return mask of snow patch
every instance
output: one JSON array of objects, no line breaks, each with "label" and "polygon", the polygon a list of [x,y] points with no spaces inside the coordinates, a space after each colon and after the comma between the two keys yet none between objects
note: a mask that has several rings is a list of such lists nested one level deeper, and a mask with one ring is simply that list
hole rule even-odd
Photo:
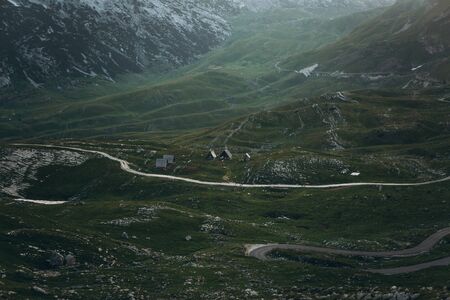
[{"label": "snow patch", "polygon": [[410,23],[408,23],[404,25],[400,30],[393,34],[396,35],[406,31],[410,28],[411,28],[412,24]]},{"label": "snow patch", "polygon": [[314,65],[304,68],[298,71],[296,71],[294,72],[298,74],[302,74],[306,77],[309,77],[319,66],[319,64],[314,64]]},{"label": "snow patch", "polygon": [[0,77],[0,88],[7,86],[11,84],[11,81],[9,76],[3,76],[5,75],[1,76]]},{"label": "snow patch", "polygon": [[7,0],[9,3],[16,7],[19,7],[20,5],[14,1],[12,0]]},{"label": "snow patch", "polygon": [[342,93],[344,92],[337,92],[336,94],[338,98],[339,99],[345,101],[347,100],[347,97]]},{"label": "snow patch", "polygon": [[409,88],[410,84],[414,81],[413,80],[409,80],[402,88],[402,89],[406,89]]},{"label": "snow patch", "polygon": [[23,73],[28,81],[29,81],[34,88],[39,88],[43,85],[41,84],[36,82],[29,76],[25,70],[24,69]]},{"label": "snow patch", "polygon": [[96,77],[98,75],[95,72],[91,71],[90,73],[86,72],[79,68],[75,66],[73,66],[73,69],[85,75],[92,77]]}]

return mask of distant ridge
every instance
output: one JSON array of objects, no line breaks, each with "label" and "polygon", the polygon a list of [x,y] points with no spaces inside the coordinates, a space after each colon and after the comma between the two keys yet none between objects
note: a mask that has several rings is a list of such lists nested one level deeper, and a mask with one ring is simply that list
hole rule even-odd
[{"label": "distant ridge", "polygon": [[301,68],[320,61],[320,71],[369,72],[417,73],[428,78],[449,82],[450,75],[450,2],[446,0],[400,0],[393,6],[386,10],[386,12],[362,25],[349,35],[337,42],[315,51],[293,57],[285,61],[284,66],[291,68]]}]

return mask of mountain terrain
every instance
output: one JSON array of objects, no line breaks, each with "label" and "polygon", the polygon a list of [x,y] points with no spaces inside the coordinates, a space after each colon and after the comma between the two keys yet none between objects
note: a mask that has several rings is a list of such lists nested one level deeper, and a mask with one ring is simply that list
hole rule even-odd
[{"label": "mountain terrain", "polygon": [[[120,135],[126,132],[147,132],[165,130],[192,129],[215,125],[240,115],[244,115],[268,105],[277,105],[289,96],[277,97],[283,87],[277,87],[274,83],[288,74],[279,72],[276,65],[284,59],[295,53],[311,50],[338,39],[347,34],[367,19],[379,14],[382,10],[358,13],[329,20],[310,16],[301,9],[283,9],[247,15],[243,13],[229,19],[234,32],[224,44],[198,59],[195,63],[161,77],[146,80],[146,74],[139,77],[135,75],[123,76],[115,82],[101,82],[87,85],[83,88],[52,88],[31,89],[31,91],[11,90],[3,91],[0,106],[3,112],[1,121],[2,137],[33,137],[44,136],[53,137]],[[321,91],[313,87],[304,89],[305,93],[316,94]]]},{"label": "mountain terrain", "polygon": [[[266,0],[256,2],[235,0],[219,1],[214,0],[164,1],[155,0],[99,1],[78,0],[74,1],[39,0],[8,0],[1,3],[0,38],[3,44],[0,54],[0,87],[30,86],[37,88],[47,83],[54,87],[62,88],[66,85],[76,85],[81,78],[89,80],[99,78],[114,81],[117,75],[147,71],[161,72],[185,65],[223,42],[231,34],[231,28],[227,18],[245,11],[258,11],[263,7],[284,7],[286,3]],[[370,1],[316,1],[312,2],[296,1],[289,4],[309,12],[340,8],[347,14],[370,8],[388,4],[389,0]]]},{"label": "mountain terrain", "polygon": [[[448,226],[450,188],[447,182],[412,187],[378,186],[319,189],[251,188],[205,186],[128,174],[121,169],[119,163],[95,154],[60,148],[5,144],[0,147],[0,217],[0,282],[0,295],[7,297],[46,299],[55,297],[73,299],[108,298],[202,298],[241,298],[263,297],[283,299],[287,297],[320,298],[333,293],[335,299],[376,296],[391,300],[403,299],[439,299],[447,297],[448,267],[436,267],[405,274],[387,276],[365,272],[366,269],[397,268],[430,262],[447,257],[450,249],[448,238],[442,239],[431,251],[415,257],[383,259],[282,251],[270,252],[270,261],[260,261],[245,255],[246,244],[297,244],[340,249],[401,250],[420,243],[430,234]],[[371,90],[334,93],[299,101],[237,119],[214,128],[199,130],[186,134],[181,131],[134,135],[121,139],[51,139],[52,144],[104,152],[127,161],[136,171],[219,182],[319,184],[357,182],[415,182],[443,178],[450,170],[449,151],[448,90],[431,88],[413,94],[409,91]],[[226,147],[234,154],[231,161],[205,160],[209,149],[220,151]],[[175,154],[176,163],[165,169],[155,169],[155,159],[167,153]],[[243,160],[245,152],[251,154],[251,160]]]},{"label": "mountain terrain", "polygon": [[[0,299],[349,299],[424,300],[449,299],[450,234],[450,87],[448,83],[448,0],[400,0],[390,7],[391,1],[339,0],[135,0],[115,1],[93,0],[5,0],[0,2],[0,165]],[[175,158],[164,168],[160,168],[163,157]],[[231,159],[214,159],[211,151]]]},{"label": "mountain terrain", "polygon": [[[23,92],[19,89],[6,89],[2,94],[0,128],[2,138],[33,137],[80,137],[121,136],[161,131],[192,130],[216,125],[234,118],[305,97],[315,97],[325,93],[356,89],[397,88],[411,89],[444,85],[449,72],[446,66],[448,37],[445,24],[448,20],[448,6],[444,1],[434,0],[433,4],[416,0],[399,2],[391,7],[372,10],[329,19],[312,15],[301,6],[288,7],[281,5],[274,9],[251,12],[241,3],[234,2],[227,6],[208,1],[210,10],[216,9],[217,14],[229,14],[223,24],[232,32],[220,46],[199,58],[190,65],[149,80],[144,73],[139,79],[134,75],[121,76],[116,82],[98,82],[82,88],[44,88]],[[32,3],[32,7],[48,8],[42,4]],[[91,5],[89,9],[101,10],[102,6]],[[411,20],[411,27],[404,27],[405,20]],[[80,74],[94,80],[100,78]],[[426,39],[430,40],[427,45],[423,44]],[[415,35],[423,38],[414,40]],[[79,74],[78,69],[71,70]],[[434,33],[427,36],[426,32]],[[33,63],[40,61],[32,59]]]},{"label": "mountain terrain", "polygon": [[378,75],[393,73],[401,75],[415,74],[411,84],[417,81],[426,86],[437,81],[449,81],[449,73],[450,22],[450,2],[443,0],[434,0],[426,1],[416,0],[414,1],[400,1],[380,15],[359,27],[349,35],[337,42],[306,54],[302,54],[288,59],[285,64],[291,68],[319,63],[318,71],[330,72],[363,73],[382,73]]},{"label": "mountain terrain", "polygon": [[164,2],[158,1],[58,1],[48,0],[36,1],[1,1],[1,39],[3,44],[1,52],[0,71],[0,86],[14,85],[25,80],[29,84],[38,87],[51,80],[57,84],[62,80],[80,77],[100,77],[113,80],[117,74],[143,71],[152,68],[156,70],[185,64],[219,44],[230,34],[230,27],[223,17],[228,13],[232,13],[235,8],[225,2],[205,3],[197,0]]},{"label": "mountain terrain", "polygon": [[234,0],[242,5],[239,5],[251,11],[261,11],[276,8],[287,8],[298,7],[303,9],[303,10],[312,14],[331,15],[339,15],[352,13],[360,11],[367,11],[367,10],[382,6],[391,6],[396,1],[390,0],[377,0],[373,1],[363,0],[346,0],[342,1],[328,0],[260,0],[262,1],[254,0]]}]

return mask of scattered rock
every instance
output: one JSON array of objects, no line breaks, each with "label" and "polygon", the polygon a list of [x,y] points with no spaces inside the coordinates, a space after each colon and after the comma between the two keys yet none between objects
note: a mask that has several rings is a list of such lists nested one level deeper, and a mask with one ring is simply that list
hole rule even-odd
[{"label": "scattered rock", "polygon": [[187,241],[191,241],[192,240],[192,236],[189,235],[185,237],[186,242]]},{"label": "scattered rock", "polygon": [[34,272],[34,274],[40,277],[45,278],[55,278],[61,276],[61,273],[57,271],[54,271],[44,270],[42,271],[38,271]]},{"label": "scattered rock", "polygon": [[48,292],[42,288],[41,288],[37,286],[33,286],[33,290],[38,293],[44,295],[48,295]]},{"label": "scattered rock", "polygon": [[135,300],[136,299],[134,293],[132,292],[131,291],[128,295],[128,299],[131,300]]},{"label": "scattered rock", "polygon": [[70,254],[67,254],[65,258],[65,262],[66,266],[72,266],[76,265],[76,260],[75,256],[74,256]]},{"label": "scattered rock", "polygon": [[124,239],[129,239],[129,237],[127,233],[128,232],[123,232],[121,236],[123,240]]},{"label": "scattered rock", "polygon": [[394,298],[397,300],[408,300],[410,299],[410,295],[406,293],[402,292],[397,292],[396,294],[395,292]]},{"label": "scattered rock", "polygon": [[245,290],[246,295],[249,296],[254,297],[258,296],[258,292],[257,292],[253,290],[248,288],[248,289]]}]

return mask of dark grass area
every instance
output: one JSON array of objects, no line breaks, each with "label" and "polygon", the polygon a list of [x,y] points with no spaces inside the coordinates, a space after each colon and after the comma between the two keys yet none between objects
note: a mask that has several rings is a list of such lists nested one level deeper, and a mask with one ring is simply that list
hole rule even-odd
[{"label": "dark grass area", "polygon": [[[4,198],[1,203],[1,266],[7,277],[1,280],[11,290],[18,292],[21,297],[36,295],[30,288],[33,284],[44,286],[54,295],[63,295],[74,289],[82,298],[97,295],[126,295],[125,289],[156,296],[175,297],[178,290],[187,297],[205,294],[212,296],[219,289],[224,289],[225,295],[243,295],[244,290],[250,287],[269,297],[271,288],[292,292],[292,286],[301,284],[306,293],[321,288],[344,286],[347,291],[368,288],[375,285],[387,290],[394,284],[415,290],[422,286],[444,286],[448,280],[446,268],[436,268],[412,274],[388,277],[361,272],[360,268],[398,266],[427,261],[447,255],[446,240],[429,254],[415,258],[391,261],[350,259],[309,255],[295,261],[262,262],[244,256],[244,243],[300,243],[356,249],[401,249],[418,243],[438,229],[448,226],[450,188],[447,183],[411,188],[359,188],[324,190],[229,189],[200,187],[184,184],[135,177],[120,171],[116,164],[103,159],[93,159],[77,167],[47,167],[39,171],[38,176],[42,181],[27,190],[27,196],[46,199],[53,195],[56,200],[66,197],[76,197],[75,202],[61,206],[44,206],[16,203]],[[75,254],[79,263],[76,267],[50,268],[46,261],[53,251]],[[60,275],[53,278],[44,278],[41,271],[58,271]],[[147,215],[138,214],[141,208],[154,208],[153,212]],[[128,226],[120,226],[117,220],[135,220]],[[185,290],[186,281],[193,281],[191,289]],[[129,239],[122,238],[123,231],[128,233]],[[213,228],[205,229],[204,224],[212,224]]]}]

